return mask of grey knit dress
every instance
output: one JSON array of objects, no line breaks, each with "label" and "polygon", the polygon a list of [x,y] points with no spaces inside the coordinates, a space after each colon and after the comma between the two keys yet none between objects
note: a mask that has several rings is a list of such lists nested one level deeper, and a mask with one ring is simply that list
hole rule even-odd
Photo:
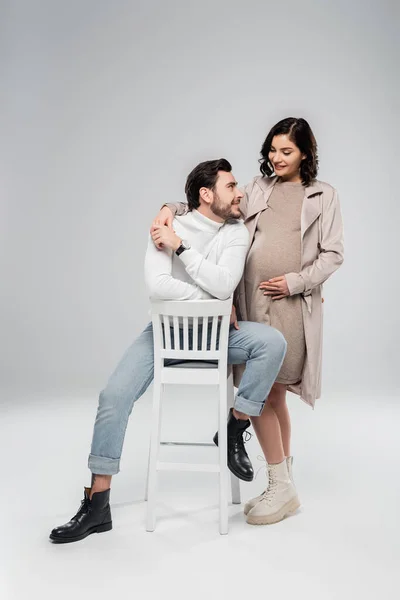
[{"label": "grey knit dress", "polygon": [[302,298],[299,294],[274,301],[270,296],[264,296],[264,290],[259,289],[260,283],[274,277],[301,270],[301,216],[304,188],[301,183],[277,182],[269,199],[268,208],[262,212],[259,218],[254,239],[248,255],[244,276],[246,281],[246,305],[248,309],[248,320],[265,323],[279,330],[284,336],[287,342],[287,353],[276,381],[283,384],[295,384],[301,380],[306,350],[302,313]]}]

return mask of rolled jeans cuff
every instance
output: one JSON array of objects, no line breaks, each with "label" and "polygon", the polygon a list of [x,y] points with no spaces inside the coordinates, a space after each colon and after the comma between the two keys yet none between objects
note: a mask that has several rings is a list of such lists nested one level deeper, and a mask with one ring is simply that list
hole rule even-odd
[{"label": "rolled jeans cuff", "polygon": [[265,404],[265,400],[261,403],[246,399],[236,394],[234,405],[235,410],[246,414],[250,416],[260,416],[263,410]]},{"label": "rolled jeans cuff", "polygon": [[102,475],[114,475],[119,473],[120,467],[120,459],[114,459],[106,457],[91,455],[90,453],[88,461],[88,466],[93,474]]}]

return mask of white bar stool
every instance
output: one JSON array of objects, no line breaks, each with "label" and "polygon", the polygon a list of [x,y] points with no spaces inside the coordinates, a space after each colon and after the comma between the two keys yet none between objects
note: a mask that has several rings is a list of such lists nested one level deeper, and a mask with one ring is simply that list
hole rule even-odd
[{"label": "white bar stool", "polygon": [[[155,516],[157,481],[157,474],[159,470],[219,472],[219,534],[228,534],[228,502],[227,431],[227,406],[233,406],[234,392],[232,369],[227,366],[228,341],[232,298],[224,301],[216,300],[186,301],[166,301],[152,302],[151,307],[154,343],[154,378],[152,424],[146,492],[147,505],[146,531],[154,531],[156,520]],[[161,414],[161,403],[164,387],[169,384],[196,385],[209,385],[218,386],[219,395],[218,444],[219,463],[215,464],[204,464],[161,462],[159,458],[160,445],[207,446],[214,446],[214,443],[160,442]],[[239,479],[231,474],[232,504],[241,504]],[[164,366],[165,359],[175,359],[184,363]],[[211,343],[208,349],[208,333],[211,327]],[[201,326],[201,336],[198,334]]]}]

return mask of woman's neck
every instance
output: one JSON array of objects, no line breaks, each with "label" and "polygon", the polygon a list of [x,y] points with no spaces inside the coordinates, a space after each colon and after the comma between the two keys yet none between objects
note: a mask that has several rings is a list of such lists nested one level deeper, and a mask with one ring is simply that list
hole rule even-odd
[{"label": "woman's neck", "polygon": [[302,183],[302,180],[300,176],[300,173],[295,173],[295,174],[287,176],[288,177],[280,177],[280,181],[282,182],[301,183]]}]

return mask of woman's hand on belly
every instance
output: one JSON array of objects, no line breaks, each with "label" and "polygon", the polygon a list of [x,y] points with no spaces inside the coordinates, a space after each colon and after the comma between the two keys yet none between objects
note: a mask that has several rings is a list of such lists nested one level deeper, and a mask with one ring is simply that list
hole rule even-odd
[{"label": "woman's hand on belly", "polygon": [[272,296],[272,300],[278,300],[290,296],[290,294],[286,279],[284,275],[283,276],[275,277],[267,281],[261,282],[259,289],[264,291],[264,295]]}]

